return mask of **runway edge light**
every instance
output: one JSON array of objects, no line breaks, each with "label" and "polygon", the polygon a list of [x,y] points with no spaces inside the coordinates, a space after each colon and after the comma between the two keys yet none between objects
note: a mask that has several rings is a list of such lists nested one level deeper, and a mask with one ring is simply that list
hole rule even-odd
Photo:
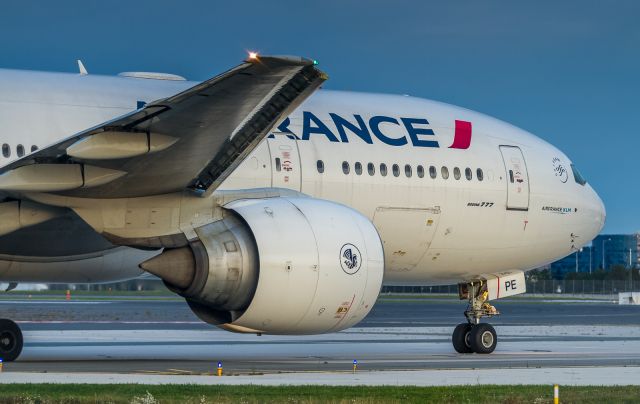
[{"label": "runway edge light", "polygon": [[217,376],[222,376],[223,372],[223,368],[222,363],[220,360],[217,364]]},{"label": "runway edge light", "polygon": [[553,390],[554,400],[554,404],[559,404],[559,385],[555,384]]},{"label": "runway edge light", "polygon": [[357,361],[355,358],[353,361],[353,373],[355,373],[357,369]]}]

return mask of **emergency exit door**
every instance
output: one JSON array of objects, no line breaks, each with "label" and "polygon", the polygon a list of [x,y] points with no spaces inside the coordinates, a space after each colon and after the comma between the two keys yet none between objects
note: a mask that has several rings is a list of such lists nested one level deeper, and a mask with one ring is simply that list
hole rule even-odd
[{"label": "emergency exit door", "polygon": [[299,153],[296,141],[284,135],[276,134],[274,138],[268,138],[268,143],[271,160],[272,187],[285,188],[293,189],[297,191],[301,191],[301,170]]},{"label": "emergency exit door", "polygon": [[522,152],[520,148],[515,146],[500,146],[500,149],[505,167],[507,184],[507,202],[506,206],[507,210],[528,210],[529,206],[529,195],[530,191],[528,174],[525,160]]}]

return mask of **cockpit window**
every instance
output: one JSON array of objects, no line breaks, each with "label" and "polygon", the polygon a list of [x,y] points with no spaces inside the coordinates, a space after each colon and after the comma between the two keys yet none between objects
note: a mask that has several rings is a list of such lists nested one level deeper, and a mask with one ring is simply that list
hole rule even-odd
[{"label": "cockpit window", "polygon": [[586,180],[581,174],[574,164],[571,164],[571,168],[574,176],[575,182],[581,185],[585,185],[587,181]]}]

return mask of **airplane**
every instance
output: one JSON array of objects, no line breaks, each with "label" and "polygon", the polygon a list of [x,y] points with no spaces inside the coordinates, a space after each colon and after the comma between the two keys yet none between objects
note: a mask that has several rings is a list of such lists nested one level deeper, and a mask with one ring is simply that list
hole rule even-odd
[{"label": "airplane", "polygon": [[[172,74],[131,72],[112,77],[89,74],[81,63],[80,74],[0,70],[0,282],[93,283],[121,281],[153,273],[172,291],[184,298],[192,311],[205,322],[233,332],[295,335],[336,332],[357,324],[370,312],[383,285],[458,285],[460,299],[467,302],[464,319],[452,332],[452,344],[457,353],[493,353],[498,341],[495,329],[485,320],[500,313],[490,302],[526,292],[524,273],[577,251],[601,232],[606,216],[602,201],[566,155],[551,144],[515,126],[471,110],[412,96],[332,91],[319,88],[328,77],[314,60],[291,56],[264,56],[252,53],[241,64],[204,82],[192,82]],[[0,319],[0,358],[13,361],[22,353],[23,335],[14,320]]]}]

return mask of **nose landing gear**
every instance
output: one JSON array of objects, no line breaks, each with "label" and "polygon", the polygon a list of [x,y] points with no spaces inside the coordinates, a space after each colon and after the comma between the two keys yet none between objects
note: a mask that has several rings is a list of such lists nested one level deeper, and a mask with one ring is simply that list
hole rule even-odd
[{"label": "nose landing gear", "polygon": [[500,314],[495,307],[488,303],[487,300],[489,295],[486,281],[476,281],[472,282],[459,284],[459,296],[461,300],[466,299],[470,301],[464,314],[468,322],[457,325],[452,335],[452,343],[455,350],[459,353],[471,353],[488,354],[494,351],[498,341],[495,329],[489,323],[480,323],[481,317],[491,317]]},{"label": "nose landing gear", "polygon": [[16,323],[8,319],[0,319],[0,358],[5,362],[11,362],[18,358],[23,348],[23,338],[21,330]]}]

